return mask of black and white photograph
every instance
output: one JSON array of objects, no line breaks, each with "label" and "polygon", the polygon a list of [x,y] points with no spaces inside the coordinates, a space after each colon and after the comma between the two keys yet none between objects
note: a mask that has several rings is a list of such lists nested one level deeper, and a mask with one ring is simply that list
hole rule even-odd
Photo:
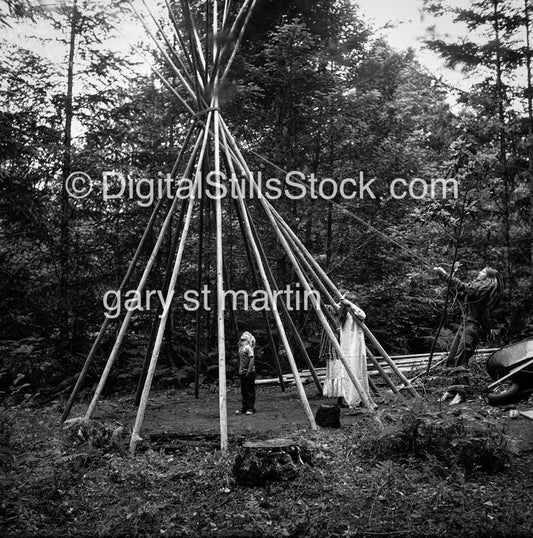
[{"label": "black and white photograph", "polygon": [[0,535],[7,537],[60,536],[139,536],[293,538],[532,537],[533,531],[533,0],[0,0]]}]

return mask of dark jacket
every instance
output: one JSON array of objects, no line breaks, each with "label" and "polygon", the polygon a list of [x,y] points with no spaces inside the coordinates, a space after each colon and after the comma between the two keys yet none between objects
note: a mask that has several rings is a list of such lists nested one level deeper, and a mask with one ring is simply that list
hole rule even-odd
[{"label": "dark jacket", "polygon": [[463,302],[465,309],[465,315],[466,321],[471,321],[479,323],[485,327],[490,324],[489,316],[490,312],[490,307],[496,306],[491,304],[492,300],[491,293],[491,283],[484,280],[476,280],[470,283],[465,283],[452,276],[452,283],[459,293],[459,299]]}]

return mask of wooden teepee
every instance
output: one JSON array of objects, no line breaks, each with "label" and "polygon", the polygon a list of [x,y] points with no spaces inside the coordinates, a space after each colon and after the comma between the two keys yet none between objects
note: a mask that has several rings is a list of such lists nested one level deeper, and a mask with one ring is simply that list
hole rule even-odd
[{"label": "wooden teepee", "polygon": [[[145,265],[136,289],[139,294],[143,290],[165,238],[172,236],[170,254],[162,287],[166,305],[155,314],[137,399],[138,409],[129,449],[134,452],[139,439],[149,395],[171,308],[171,304],[194,211],[200,209],[200,242],[202,238],[202,212],[207,187],[206,174],[215,179],[216,192],[221,193],[225,182],[237,195],[233,201],[256,286],[266,291],[271,312],[293,374],[299,395],[312,429],[316,429],[315,421],[300,378],[285,326],[289,325],[299,349],[314,377],[319,392],[321,386],[284,302],[277,297],[278,288],[243,192],[243,184],[258,202],[274,233],[290,262],[317,315],[365,406],[372,409],[373,404],[348,365],[332,328],[331,317],[324,305],[335,305],[343,296],[294,233],[263,195],[238,145],[219,110],[219,89],[227,76],[257,0],[243,0],[234,19],[230,15],[230,1],[205,0],[205,18],[211,25],[211,38],[202,41],[189,0],[181,0],[180,7],[165,0],[169,15],[176,49],[145,1],[141,0],[157,31],[152,31],[145,16],[131,3],[131,8],[158,48],[180,83],[178,91],[155,67],[154,72],[191,115],[191,124],[171,174],[172,178],[194,178],[187,197],[181,199],[177,188],[157,235],[157,240]],[[216,235],[216,258],[217,328],[221,449],[227,450],[226,366],[224,308],[224,270],[221,195],[213,200]],[[85,416],[91,418],[117,356],[133,315],[132,309],[124,315],[115,342]],[[162,197],[154,208],[138,247],[118,291],[124,292],[165,204]],[[67,418],[92,361],[111,320],[106,316],[62,416],[63,421]],[[416,392],[366,326],[351,312],[363,329],[368,342],[385,360],[410,393],[416,397]],[[368,356],[394,393],[399,391],[369,350]],[[200,243],[198,287],[202,284],[202,247]],[[273,351],[275,350],[269,318],[263,312]],[[281,388],[283,384],[282,372],[276,357]],[[230,40],[218,40],[219,35],[231,36]]]}]

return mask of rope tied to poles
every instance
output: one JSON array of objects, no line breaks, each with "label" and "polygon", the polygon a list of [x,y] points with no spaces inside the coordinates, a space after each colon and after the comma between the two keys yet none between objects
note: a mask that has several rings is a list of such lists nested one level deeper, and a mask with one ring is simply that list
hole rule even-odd
[{"label": "rope tied to poles", "polygon": [[206,108],[201,110],[193,115],[194,120],[198,120],[200,117],[205,115],[212,111],[220,111],[220,108],[218,107],[208,107]]}]

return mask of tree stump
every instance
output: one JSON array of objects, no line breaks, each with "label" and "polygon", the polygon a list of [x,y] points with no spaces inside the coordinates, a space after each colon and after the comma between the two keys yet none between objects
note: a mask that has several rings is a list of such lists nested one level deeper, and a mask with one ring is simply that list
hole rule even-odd
[{"label": "tree stump", "polygon": [[309,448],[303,447],[293,440],[281,438],[249,442],[245,442],[236,458],[233,468],[233,473],[237,483],[243,486],[262,486],[272,482],[293,480],[298,474],[302,466],[307,463],[311,463],[312,455]]},{"label": "tree stump", "polygon": [[315,419],[317,424],[321,427],[336,428],[340,428],[340,408],[337,406],[321,405],[317,410]]}]

